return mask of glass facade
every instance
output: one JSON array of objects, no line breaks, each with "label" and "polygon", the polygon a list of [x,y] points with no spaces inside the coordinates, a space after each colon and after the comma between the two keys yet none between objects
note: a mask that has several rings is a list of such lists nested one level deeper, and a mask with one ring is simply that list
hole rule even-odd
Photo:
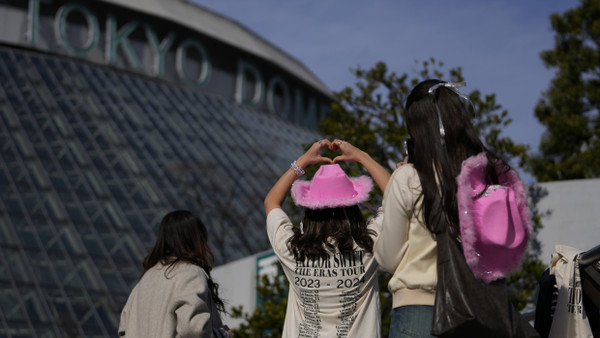
[{"label": "glass facade", "polygon": [[183,208],[195,211],[208,227],[217,263],[223,263],[265,250],[269,247],[264,228],[263,197],[280,174],[302,151],[302,144],[320,138],[316,132],[283,121],[278,117],[237,105],[233,101],[147,76],[126,72],[80,60],[0,46],[0,337],[115,337],[121,308],[141,271],[141,261],[154,241],[158,222],[167,211]]}]

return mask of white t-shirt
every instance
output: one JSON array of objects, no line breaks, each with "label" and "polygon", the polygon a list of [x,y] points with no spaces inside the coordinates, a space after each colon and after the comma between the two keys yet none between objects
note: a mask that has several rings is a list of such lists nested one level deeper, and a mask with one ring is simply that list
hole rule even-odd
[{"label": "white t-shirt", "polygon": [[[316,337],[381,337],[381,327],[377,264],[372,254],[357,246],[352,255],[343,255],[338,252],[330,253],[327,260],[320,259],[297,262],[287,246],[287,242],[293,234],[291,221],[283,209],[277,208],[269,212],[267,219],[267,228],[268,236],[274,251],[278,257],[290,284],[290,288],[283,332],[283,337],[311,338]],[[368,224],[368,228],[378,232],[377,225],[381,218],[379,215]]]}]

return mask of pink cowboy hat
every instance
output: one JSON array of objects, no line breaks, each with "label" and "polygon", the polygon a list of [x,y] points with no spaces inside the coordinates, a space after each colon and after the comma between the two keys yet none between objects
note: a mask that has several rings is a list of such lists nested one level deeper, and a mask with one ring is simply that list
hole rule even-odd
[{"label": "pink cowboy hat", "polygon": [[373,186],[373,180],[369,176],[364,176],[349,178],[338,164],[332,164],[330,165],[322,165],[315,174],[311,181],[298,180],[293,185],[291,189],[292,197],[296,204],[311,209],[319,209],[348,206],[354,205],[366,201]]},{"label": "pink cowboy hat", "polygon": [[464,161],[457,181],[458,187],[457,196],[463,251],[467,262],[476,277],[487,283],[500,278],[505,278],[520,265],[528,240],[531,235],[531,228],[529,211],[526,201],[526,193],[517,174],[513,169],[499,176],[499,185],[488,186],[483,196],[478,196],[486,187],[484,180],[487,161],[486,153],[481,153]]}]

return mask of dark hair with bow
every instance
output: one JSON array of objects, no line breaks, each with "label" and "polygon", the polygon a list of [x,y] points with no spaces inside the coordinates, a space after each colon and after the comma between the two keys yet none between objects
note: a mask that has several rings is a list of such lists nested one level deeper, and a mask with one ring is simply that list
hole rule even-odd
[{"label": "dark hair with bow", "polygon": [[[486,178],[486,184],[498,184],[498,175],[511,169],[509,165],[485,147],[472,123],[468,108],[467,97],[455,88],[459,85],[435,79],[430,79],[417,84],[412,90],[407,98],[405,107],[407,128],[414,145],[414,166],[419,175],[423,191],[419,197],[423,202],[424,220],[429,230],[434,233],[449,231],[455,237],[460,234],[458,216],[458,209],[456,197],[457,187],[456,178],[460,172],[462,163],[466,159],[484,151],[488,159]],[[436,229],[435,224],[445,224],[448,229]],[[436,222],[441,217],[443,222]]]}]

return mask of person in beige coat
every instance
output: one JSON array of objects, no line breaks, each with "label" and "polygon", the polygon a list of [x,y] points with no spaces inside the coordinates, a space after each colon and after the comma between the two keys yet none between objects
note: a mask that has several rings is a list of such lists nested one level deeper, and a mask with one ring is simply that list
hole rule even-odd
[{"label": "person in beige coat", "polygon": [[221,322],[220,311],[224,311],[224,305],[218,294],[218,286],[210,276],[213,260],[213,254],[207,242],[207,231],[200,219],[190,211],[179,210],[168,213],[161,222],[157,239],[153,248],[143,261],[144,270],[139,281],[132,291],[122,311],[118,333],[120,337],[233,337],[232,332]]}]

